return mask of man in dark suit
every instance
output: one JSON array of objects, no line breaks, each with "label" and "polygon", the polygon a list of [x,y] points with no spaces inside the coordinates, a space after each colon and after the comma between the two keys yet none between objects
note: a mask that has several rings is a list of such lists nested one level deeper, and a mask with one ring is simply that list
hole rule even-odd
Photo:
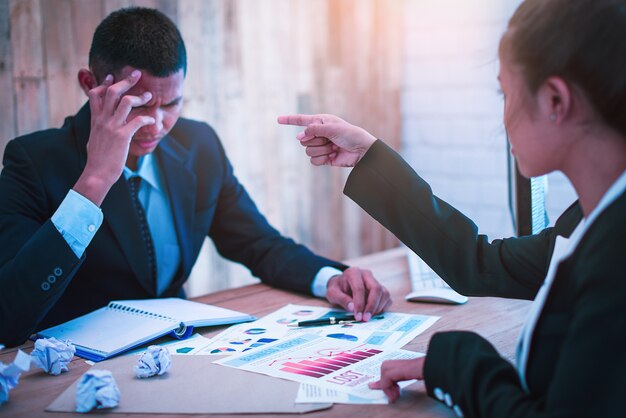
[{"label": "man in dark suit", "polygon": [[312,293],[355,313],[356,318],[367,321],[373,315],[386,309],[391,303],[388,291],[367,271],[354,268],[320,257],[281,235],[269,225],[237,179],[215,132],[207,124],[179,118],[182,104],[182,90],[186,68],[186,50],[179,32],[168,18],[154,9],[130,8],[111,13],[96,29],[90,52],[89,69],[80,69],[78,79],[90,102],[60,128],[41,131],[11,141],[6,147],[0,185],[0,343],[13,346],[23,343],[33,332],[65,321],[105,305],[111,300],[176,296],[184,297],[183,286],[197,257],[204,238],[209,235],[222,255],[242,264],[268,284],[300,292]]}]

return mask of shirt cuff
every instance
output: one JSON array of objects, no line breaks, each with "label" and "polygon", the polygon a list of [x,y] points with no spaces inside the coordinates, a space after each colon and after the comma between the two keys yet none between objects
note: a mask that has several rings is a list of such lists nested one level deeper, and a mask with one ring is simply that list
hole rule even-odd
[{"label": "shirt cuff", "polygon": [[327,266],[320,269],[316,275],[313,281],[311,286],[311,290],[314,296],[322,298],[326,298],[326,293],[328,281],[334,276],[343,274],[342,271],[332,267]]},{"label": "shirt cuff", "polygon": [[103,215],[101,209],[92,202],[71,188],[67,195],[51,218],[52,222],[71,248],[78,258],[81,258],[86,248],[92,240],[103,221]]}]

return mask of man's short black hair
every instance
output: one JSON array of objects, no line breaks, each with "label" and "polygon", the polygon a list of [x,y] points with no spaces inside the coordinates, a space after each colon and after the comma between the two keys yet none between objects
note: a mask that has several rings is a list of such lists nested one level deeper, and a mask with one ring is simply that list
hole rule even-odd
[{"label": "man's short black hair", "polygon": [[106,17],[98,26],[94,34],[89,54],[89,65],[99,84],[109,74],[114,74],[126,66],[131,66],[148,72],[152,75],[158,77],[166,77],[182,69],[186,73],[187,60],[185,46],[180,33],[175,25],[168,17],[158,10],[140,7],[131,7],[117,10]]}]

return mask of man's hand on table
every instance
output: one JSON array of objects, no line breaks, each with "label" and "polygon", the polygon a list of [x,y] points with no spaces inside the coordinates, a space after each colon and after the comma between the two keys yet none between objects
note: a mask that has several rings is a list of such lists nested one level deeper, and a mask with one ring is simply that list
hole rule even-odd
[{"label": "man's hand on table", "polygon": [[356,267],[351,267],[344,271],[343,274],[332,277],[328,282],[326,298],[329,302],[339,306],[352,313],[353,311],[356,321],[369,321],[371,317],[388,309],[392,302],[389,291],[377,281],[369,270],[363,270]]}]

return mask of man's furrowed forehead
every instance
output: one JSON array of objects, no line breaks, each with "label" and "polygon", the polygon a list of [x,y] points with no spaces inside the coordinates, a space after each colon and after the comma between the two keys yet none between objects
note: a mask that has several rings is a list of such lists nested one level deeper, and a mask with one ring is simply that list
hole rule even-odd
[{"label": "man's furrowed forehead", "polygon": [[[169,103],[182,98],[184,82],[185,77],[182,69],[168,76],[162,77],[155,76],[145,71],[140,70],[141,76],[136,85],[129,89],[127,94],[138,95],[148,91],[153,95],[153,97],[163,103]],[[124,67],[116,78],[116,82],[130,75],[135,68],[131,67]]]}]

